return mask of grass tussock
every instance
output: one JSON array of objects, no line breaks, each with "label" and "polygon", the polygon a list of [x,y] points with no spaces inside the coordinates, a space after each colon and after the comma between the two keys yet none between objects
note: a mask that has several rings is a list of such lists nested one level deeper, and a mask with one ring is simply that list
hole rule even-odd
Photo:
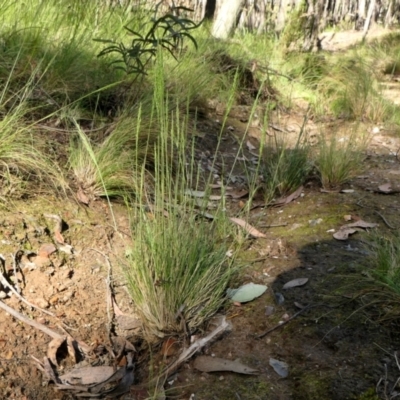
[{"label": "grass tussock", "polygon": [[226,253],[226,248],[222,245],[218,244],[212,227],[205,223],[197,222],[194,218],[180,217],[169,211],[167,216],[158,213],[153,216],[141,214],[135,222],[133,249],[127,258],[125,269],[128,282],[128,289],[137,311],[143,322],[144,336],[151,341],[172,333],[184,334],[186,329],[193,331],[202,324],[220,308],[223,303],[226,287],[232,273]]},{"label": "grass tussock", "polygon": [[329,139],[327,136],[322,136],[319,144],[315,158],[315,165],[320,177],[322,186],[326,189],[338,189],[344,184],[357,175],[361,171],[364,155],[362,151],[363,145],[359,143],[354,133],[352,136],[340,138],[333,134]]},{"label": "grass tussock", "polygon": [[400,236],[397,234],[390,236],[378,236],[373,239],[373,275],[377,280],[386,285],[398,295],[400,295]]},{"label": "grass tussock", "polygon": [[267,202],[271,200],[275,196],[284,196],[289,194],[299,188],[305,181],[308,177],[312,167],[310,160],[310,149],[306,142],[301,142],[299,137],[298,142],[292,147],[275,141],[271,148],[268,148],[267,152],[262,161],[261,171],[264,183],[264,191]]},{"label": "grass tussock", "polygon": [[359,311],[363,310],[370,322],[379,323],[400,323],[400,317],[400,236],[397,234],[384,235],[377,233],[369,236],[368,246],[369,260],[367,269],[363,269],[362,276],[358,275],[349,279],[349,286],[354,294],[354,299],[358,301],[360,305]]}]

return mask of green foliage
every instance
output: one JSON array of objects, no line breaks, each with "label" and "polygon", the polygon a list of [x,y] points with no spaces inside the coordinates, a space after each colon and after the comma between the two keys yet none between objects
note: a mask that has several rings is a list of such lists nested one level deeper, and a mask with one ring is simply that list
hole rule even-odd
[{"label": "green foliage", "polygon": [[[172,107],[166,94],[163,58],[157,59],[153,76],[154,90],[151,115],[153,126],[158,126],[158,133],[155,145],[151,180],[143,167],[138,180],[138,197],[145,205],[139,204],[133,212],[132,235],[134,239],[125,259],[122,264],[128,283],[127,287],[143,324],[143,334],[147,340],[153,341],[172,333],[183,334],[187,328],[192,332],[217,311],[224,302],[226,286],[232,274],[231,261],[226,254],[227,248],[218,235],[218,222],[210,224],[203,219],[198,219],[196,206],[187,195],[188,186],[196,190],[198,179],[192,145],[188,140],[186,125],[186,114],[182,117],[180,107]],[[139,133],[146,124],[143,117],[136,126]]]},{"label": "green foliage", "polygon": [[318,85],[318,90],[324,97],[334,115],[354,119],[364,119],[375,122],[382,121],[387,115],[387,103],[383,99],[380,92],[376,76],[369,66],[359,57],[353,58],[344,58],[333,65],[329,73],[322,78]]},{"label": "green foliage", "polygon": [[134,222],[134,243],[124,267],[128,282],[128,288],[138,313],[143,321],[144,335],[151,341],[172,333],[184,333],[186,329],[193,331],[218,310],[224,300],[224,292],[232,272],[226,254],[227,249],[222,245],[218,244],[212,227],[203,222],[196,222],[194,218],[176,215],[172,209],[168,209],[168,216],[163,215],[161,210],[150,218],[144,213],[140,214]]},{"label": "green foliage", "polygon": [[171,12],[163,16],[157,18],[157,7],[155,11],[155,17],[150,21],[151,26],[145,35],[128,27],[125,28],[133,38],[129,46],[125,46],[124,42],[116,42],[112,40],[96,39],[94,40],[110,45],[98,53],[100,57],[113,53],[117,53],[120,59],[113,62],[118,64],[122,63],[123,65],[118,67],[129,73],[145,75],[148,63],[155,57],[160,49],[164,49],[175,58],[182,52],[186,39],[190,40],[197,49],[196,41],[190,32],[199,27],[201,23],[195,24],[192,20],[174,15],[182,11],[193,11],[185,7],[172,7]]},{"label": "green foliage", "polygon": [[325,136],[322,136],[319,144],[318,151],[315,160],[315,164],[320,176],[322,186],[327,189],[338,189],[345,183],[358,174],[360,170],[363,157],[362,150],[362,144],[358,143],[354,133],[348,138],[339,138],[334,135],[329,139]]},{"label": "green foliage", "polygon": [[282,196],[289,194],[301,186],[305,181],[309,175],[312,166],[309,160],[309,146],[299,140],[294,147],[290,147],[283,142],[276,142],[272,148],[268,148],[268,154],[265,155],[262,161],[261,171],[265,183],[264,188],[266,198],[269,202],[275,195]]},{"label": "green foliage", "polygon": [[285,48],[289,48],[293,44],[298,44],[300,40],[304,38],[305,32],[305,28],[307,21],[305,14],[307,10],[307,2],[303,0],[297,7],[297,8],[290,13],[287,20],[279,41]]},{"label": "green foliage", "polygon": [[373,276],[380,281],[392,289],[395,293],[400,294],[400,235],[395,234],[388,236],[375,236],[373,242]]},{"label": "green foliage", "polygon": [[129,153],[125,147],[125,140],[121,140],[121,138],[114,134],[110,135],[104,142],[98,145],[93,144],[77,124],[78,135],[72,139],[70,149],[69,165],[77,187],[91,198],[101,197],[120,196],[133,192],[134,186],[133,176],[134,176],[133,164]]}]

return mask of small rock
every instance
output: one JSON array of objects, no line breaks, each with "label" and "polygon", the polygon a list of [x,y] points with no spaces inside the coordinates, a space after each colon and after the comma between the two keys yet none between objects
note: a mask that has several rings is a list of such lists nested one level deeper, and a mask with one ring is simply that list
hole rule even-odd
[{"label": "small rock", "polygon": [[49,303],[46,299],[39,297],[37,297],[34,302],[34,304],[38,306],[40,308],[45,309],[49,307]]},{"label": "small rock", "polygon": [[272,315],[274,313],[275,309],[273,306],[266,306],[265,309],[265,315],[268,316]]}]

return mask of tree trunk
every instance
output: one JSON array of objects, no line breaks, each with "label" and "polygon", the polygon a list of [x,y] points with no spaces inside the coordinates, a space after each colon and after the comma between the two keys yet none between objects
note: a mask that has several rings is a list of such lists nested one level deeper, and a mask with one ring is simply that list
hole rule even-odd
[{"label": "tree trunk", "polygon": [[220,39],[227,39],[233,31],[235,27],[239,13],[244,4],[244,0],[217,0],[217,6],[218,10],[213,25],[212,30],[212,34],[215,38]]},{"label": "tree trunk", "polygon": [[371,20],[375,7],[375,0],[371,0],[369,7],[368,12],[367,18],[364,25],[363,40],[364,40],[368,32],[370,26]]}]

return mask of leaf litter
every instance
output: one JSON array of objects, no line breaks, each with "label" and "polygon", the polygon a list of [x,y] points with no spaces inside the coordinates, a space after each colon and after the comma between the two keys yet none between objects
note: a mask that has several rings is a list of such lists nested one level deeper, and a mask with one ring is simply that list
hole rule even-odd
[{"label": "leaf litter", "polygon": [[193,364],[194,368],[195,368],[203,372],[207,372],[226,371],[234,372],[242,374],[254,375],[259,373],[259,370],[251,368],[245,365],[239,361],[239,359],[234,360],[230,360],[216,357],[206,356],[197,356]]},{"label": "leaf litter", "polygon": [[347,240],[349,236],[357,232],[358,230],[357,228],[365,229],[378,227],[378,223],[372,223],[364,221],[360,219],[359,220],[352,223],[341,226],[339,230],[333,234],[333,237],[337,240]]}]

